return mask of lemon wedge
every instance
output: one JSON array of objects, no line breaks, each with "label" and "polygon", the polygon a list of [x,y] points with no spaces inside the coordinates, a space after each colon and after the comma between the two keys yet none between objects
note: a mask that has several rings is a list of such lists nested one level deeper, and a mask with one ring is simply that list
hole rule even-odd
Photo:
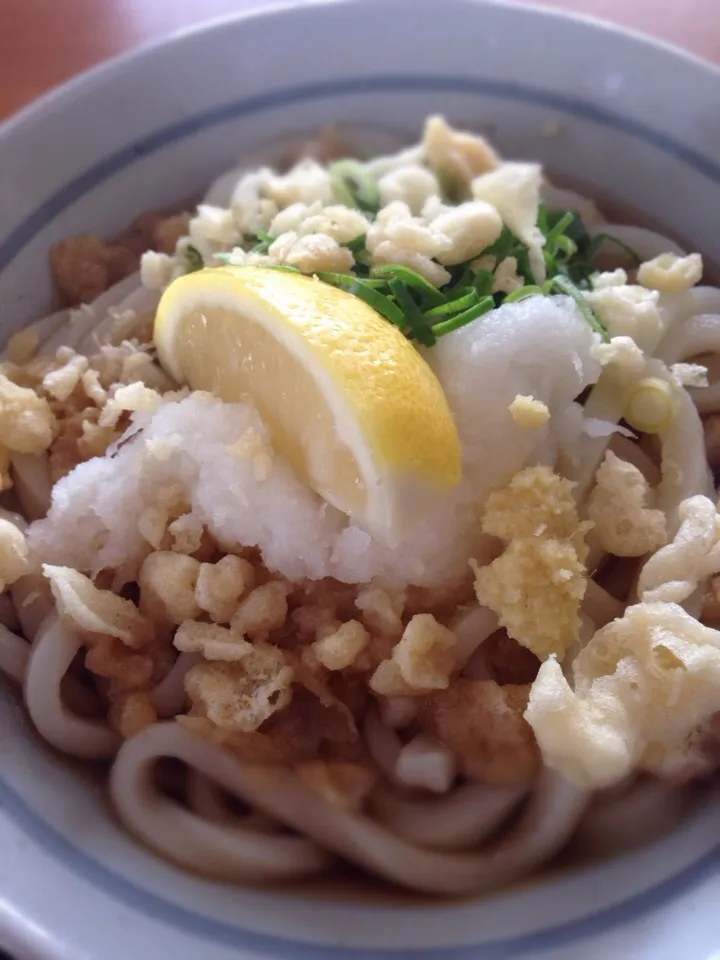
[{"label": "lemon wedge", "polygon": [[230,403],[250,398],[271,432],[274,449],[285,457],[299,477],[327,501],[376,536],[392,542],[408,531],[437,500],[459,483],[461,467],[460,440],[443,391],[431,369],[402,333],[359,298],[313,278],[264,268],[231,266],[200,270],[175,280],[162,296],[155,319],[154,338],[161,364],[179,383],[210,392]]}]

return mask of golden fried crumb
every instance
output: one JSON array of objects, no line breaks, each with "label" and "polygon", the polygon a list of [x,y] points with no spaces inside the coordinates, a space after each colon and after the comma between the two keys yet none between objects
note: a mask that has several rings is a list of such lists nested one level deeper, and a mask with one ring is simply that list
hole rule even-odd
[{"label": "golden fried crumb", "polygon": [[13,523],[0,517],[0,593],[22,576],[30,572],[29,550],[25,536]]},{"label": "golden fried crumb", "polygon": [[606,551],[616,556],[639,557],[657,550],[667,542],[666,518],[663,511],[650,508],[647,504],[650,488],[648,482],[638,468],[608,451],[596,474],[596,484],[589,497],[587,508],[588,517],[595,524],[595,533]]},{"label": "golden fried crumb", "polygon": [[359,591],[355,600],[355,605],[361,613],[364,624],[372,632],[392,636],[401,636],[403,629],[402,615],[405,605],[405,593],[398,593],[392,596],[382,589],[374,587],[367,587]]},{"label": "golden fried crumb", "polygon": [[189,556],[171,551],[156,551],[148,556],[143,563],[138,578],[140,589],[140,609],[154,621],[179,624],[189,620],[193,620],[200,615],[201,609],[195,597],[195,590],[201,565],[197,560]]},{"label": "golden fried crumb", "polygon": [[312,645],[312,650],[318,662],[327,669],[332,671],[343,670],[350,666],[367,645],[370,638],[366,629],[358,622],[353,620],[346,623],[318,638]]},{"label": "golden fried crumb", "polygon": [[530,396],[525,396],[518,394],[510,405],[509,410],[516,425],[524,429],[536,430],[544,426],[550,420],[550,412],[546,404]]},{"label": "golden fried crumb", "polygon": [[153,627],[133,603],[107,590],[98,589],[88,577],[71,568],[43,564],[43,573],[49,582],[60,616],[73,626],[89,633],[104,634],[115,637],[130,647],[137,648],[146,645],[153,637]]},{"label": "golden fried crumb", "polygon": [[293,669],[286,661],[281,651],[274,647],[261,645],[253,648],[238,662],[204,662],[191,667],[185,679],[185,689],[193,705],[201,708],[208,719],[220,727],[243,732],[254,731],[274,713],[290,704],[292,692]]},{"label": "golden fried crumb", "polygon": [[173,644],[180,652],[195,653],[201,653],[208,660],[215,661],[238,662],[254,651],[252,645],[245,640],[242,634],[225,627],[218,625],[188,620],[180,625],[174,636]]},{"label": "golden fried crumb", "polygon": [[240,599],[245,592],[254,586],[255,578],[255,569],[249,561],[233,555],[227,555],[214,564],[206,563],[200,564],[195,587],[195,598],[200,607],[208,613],[215,623],[228,623],[237,611]]},{"label": "golden fried crumb", "polygon": [[53,439],[55,420],[47,400],[37,395],[34,390],[16,385],[5,376],[0,373],[0,443],[9,450],[21,453],[37,454],[42,453],[49,447]]},{"label": "golden fried crumb", "polygon": [[272,581],[254,589],[240,604],[231,622],[233,629],[248,636],[252,639],[260,641],[266,640],[270,633],[282,627],[288,614],[288,605],[287,598],[292,588],[288,583],[277,581]]}]

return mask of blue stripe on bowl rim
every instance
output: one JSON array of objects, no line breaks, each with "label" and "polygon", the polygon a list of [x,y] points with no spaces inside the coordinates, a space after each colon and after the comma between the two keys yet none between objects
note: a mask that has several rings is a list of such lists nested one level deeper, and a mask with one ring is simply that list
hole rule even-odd
[{"label": "blue stripe on bowl rim", "polygon": [[720,184],[720,163],[696,151],[682,142],[648,125],[578,98],[543,90],[516,82],[454,76],[390,75],[316,83],[272,92],[220,105],[159,129],[112,153],[71,180],[48,198],[0,243],[0,272],[54,219],[90,191],[139,160],[202,131],[238,118],[325,98],[373,93],[409,92],[414,93],[463,93],[487,96],[549,108],[586,121],[594,122],[635,138],[684,163],[716,184]]},{"label": "blue stripe on bowl rim", "polygon": [[[622,902],[576,920],[516,937],[503,938],[477,945],[406,950],[377,950],[369,948],[350,948],[297,941],[251,931],[206,916],[177,905],[130,882],[84,852],[34,812],[15,789],[0,776],[0,806],[32,841],[69,869],[131,909],[189,933],[237,949],[251,949],[267,956],[309,960],[320,957],[342,960],[370,960],[382,957],[418,956],[432,960],[505,960],[531,950],[547,950],[600,934],[661,907],[720,871],[720,844],[670,878]],[[382,76],[310,84],[220,105],[159,129],[105,157],[57,190],[0,243],[0,272],[6,268],[38,234],[56,218],[86,194],[136,162],[197,133],[241,117],[320,99],[376,93],[462,93],[480,95],[541,106],[624,133],[683,163],[716,184],[720,184],[720,163],[655,128],[581,99],[513,82],[488,78],[418,75]]]}]

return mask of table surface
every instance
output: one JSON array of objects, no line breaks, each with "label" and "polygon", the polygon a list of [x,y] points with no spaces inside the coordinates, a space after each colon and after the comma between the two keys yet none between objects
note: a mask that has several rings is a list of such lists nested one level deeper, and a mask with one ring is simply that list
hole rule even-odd
[{"label": "table surface", "polygon": [[[0,121],[42,93],[79,72],[118,53],[178,29],[258,4],[258,0],[0,0]],[[720,64],[720,0],[549,0],[537,0],[545,5],[591,15],[645,32]]]}]

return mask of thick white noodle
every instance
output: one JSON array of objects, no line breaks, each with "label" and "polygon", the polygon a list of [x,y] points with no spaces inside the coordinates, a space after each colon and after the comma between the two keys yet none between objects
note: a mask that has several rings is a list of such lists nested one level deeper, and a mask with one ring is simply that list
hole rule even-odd
[{"label": "thick white noodle", "polygon": [[178,657],[166,675],[154,688],[151,693],[152,703],[159,717],[163,719],[171,718],[183,712],[186,702],[184,683],[185,676],[189,669],[195,664],[202,661],[203,657],[198,653],[180,653]]},{"label": "thick white noodle", "polygon": [[[175,859],[186,856],[195,836],[189,834],[187,820],[169,817],[168,803],[160,798],[150,783],[149,770],[157,759],[168,756],[179,759],[217,781],[224,789],[359,866],[406,887],[430,893],[449,895],[483,891],[512,881],[531,872],[559,852],[569,840],[587,804],[588,796],[550,770],[544,770],[530,799],[515,826],[492,847],[480,853],[444,853],[416,847],[368,817],[334,807],[285,767],[253,767],[172,722],[150,726],[122,746],[111,772],[111,795],[119,815],[131,831],[156,848],[163,842],[163,852]],[[217,838],[219,855],[228,850],[234,833],[216,825],[204,824]],[[211,858],[207,867],[217,876],[221,861]],[[171,806],[173,814],[185,812]]]},{"label": "thick white noodle", "polygon": [[383,724],[375,707],[371,706],[367,708],[363,721],[363,734],[365,742],[371,756],[384,776],[394,784],[401,785],[396,773],[397,764],[403,744],[395,730]]},{"label": "thick white noodle", "polygon": [[25,678],[31,650],[29,643],[9,630],[6,626],[0,624],[0,671],[22,685]]},{"label": "thick white noodle", "polygon": [[656,357],[668,364],[682,361],[704,352],[720,352],[720,288],[703,286],[693,288],[680,294],[662,296],[660,302],[664,313],[670,317],[667,334],[663,338],[656,351]]},{"label": "thick white noodle", "polygon": [[471,783],[464,783],[445,796],[437,799],[410,795],[386,787],[379,790],[372,798],[372,810],[382,822],[400,837],[424,847],[448,850],[468,849],[479,845],[490,838],[515,809],[527,793],[522,788],[496,787]]},{"label": "thick white noodle", "polygon": [[14,488],[26,519],[32,521],[44,518],[50,506],[52,490],[52,484],[49,459],[46,454],[37,455],[13,453],[11,457],[11,461],[14,478]]},{"label": "thick white noodle", "polygon": [[121,739],[102,721],[87,719],[74,714],[62,700],[61,683],[82,644],[80,640],[61,624],[59,617],[54,611],[43,623],[31,652],[25,677],[24,696],[30,717],[40,733],[48,742],[66,754],[87,759],[105,759],[114,756]]},{"label": "thick white noodle", "polygon": [[33,573],[22,577],[10,587],[10,594],[23,634],[28,641],[33,642],[42,624],[53,609],[53,600],[49,583],[45,577],[38,573]]},{"label": "thick white noodle", "polygon": [[226,793],[213,781],[190,766],[187,770],[187,803],[194,812],[205,819],[218,823],[232,824],[263,833],[277,832],[281,827],[278,823],[259,811],[250,810],[246,813],[239,816],[231,809],[226,801]]},{"label": "thick white noodle", "polygon": [[37,324],[30,324],[31,328],[37,330],[41,340],[41,355],[51,356],[61,347],[69,347],[88,356],[98,350],[98,333],[101,327],[107,328],[108,312],[111,308],[121,310],[131,308],[128,298],[136,294],[141,287],[139,273],[134,273],[115,284],[90,303],[79,308],[65,311],[65,322],[48,335],[44,336]]},{"label": "thick white noodle", "polygon": [[136,316],[136,320],[146,316],[154,316],[160,297],[159,292],[142,287],[138,273],[126,279],[134,281],[134,286],[125,288],[122,298],[117,287],[110,289],[104,296],[108,296],[114,291],[116,302],[107,304],[103,308],[96,300],[90,307],[96,315],[96,324],[78,341],[76,349],[86,355],[92,355],[106,342],[113,339],[113,333],[117,326],[119,314],[132,311]]},{"label": "thick white noodle", "polygon": [[610,855],[626,851],[657,838],[668,831],[679,822],[688,804],[688,790],[652,777],[639,777],[626,790],[607,796],[600,794],[593,799],[579,825],[573,842],[583,853],[597,855]]},{"label": "thick white noodle", "polygon": [[684,249],[664,235],[642,227],[615,223],[602,222],[588,226],[588,234],[593,237],[599,234],[607,234],[615,238],[628,246],[639,256],[640,260],[648,260],[666,252],[672,252],[680,256],[686,255]]},{"label": "thick white noodle", "polygon": [[[623,416],[623,396],[612,375],[605,373],[600,375],[584,406],[584,417],[595,418],[617,424]],[[614,224],[605,224],[588,231],[598,233],[609,232],[636,249],[641,258],[646,259],[666,250],[683,253],[681,249],[660,235],[640,228],[629,228]],[[593,483],[597,469],[611,440],[611,435],[592,439],[588,443],[575,479],[577,483],[574,493],[579,503],[584,501]],[[655,333],[636,337],[638,344],[647,355],[654,355],[659,346],[672,332],[680,322],[679,310],[663,310],[661,329]],[[651,249],[656,240],[657,246]]]},{"label": "thick white noodle", "polygon": [[[153,781],[153,769],[157,760],[165,755],[184,760],[184,732],[176,723],[154,725],[123,745],[113,766],[110,778],[110,792],[119,816],[131,832],[151,848],[182,866],[219,879],[246,882],[264,882],[294,879],[310,875],[326,868],[330,862],[328,855],[307,838],[263,833],[196,815],[161,793]],[[189,765],[215,780],[211,771],[192,761]],[[177,740],[180,749],[166,749],[163,743]]]},{"label": "thick white noodle", "polygon": [[681,502],[689,497],[700,494],[715,499],[715,493],[712,479],[707,463],[703,426],[695,406],[687,391],[682,390],[680,411],[669,428],[659,434],[662,446],[662,480],[657,490],[657,506],[666,513],[669,535],[673,537],[678,527],[678,509]]},{"label": "thick white noodle", "polygon": [[464,668],[472,656],[485,640],[499,628],[499,622],[496,614],[488,608],[477,605],[472,607],[459,610],[451,620],[449,626],[456,638],[456,644],[452,649],[452,653],[455,663],[455,669],[459,672]]}]

